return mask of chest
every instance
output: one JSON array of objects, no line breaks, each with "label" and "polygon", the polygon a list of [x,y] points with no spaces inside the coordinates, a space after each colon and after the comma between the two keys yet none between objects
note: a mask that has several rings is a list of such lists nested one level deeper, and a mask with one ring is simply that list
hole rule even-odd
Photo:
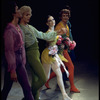
[{"label": "chest", "polygon": [[18,31],[14,30],[13,33],[13,38],[15,43],[20,43],[22,39],[22,34],[20,30]]}]

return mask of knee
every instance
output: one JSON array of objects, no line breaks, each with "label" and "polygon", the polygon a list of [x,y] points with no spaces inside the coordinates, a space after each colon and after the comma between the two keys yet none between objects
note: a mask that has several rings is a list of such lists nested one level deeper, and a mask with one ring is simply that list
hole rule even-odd
[{"label": "knee", "polygon": [[73,63],[70,67],[71,70],[74,70],[74,66]]},{"label": "knee", "polygon": [[58,73],[60,74],[56,74],[58,79],[61,79],[62,77],[62,73]]},{"label": "knee", "polygon": [[39,81],[41,85],[44,85],[45,84],[47,80],[46,76],[43,75],[42,77],[38,77],[38,83]]},{"label": "knee", "polygon": [[69,68],[68,69],[69,74],[74,73],[74,66],[72,66]]}]

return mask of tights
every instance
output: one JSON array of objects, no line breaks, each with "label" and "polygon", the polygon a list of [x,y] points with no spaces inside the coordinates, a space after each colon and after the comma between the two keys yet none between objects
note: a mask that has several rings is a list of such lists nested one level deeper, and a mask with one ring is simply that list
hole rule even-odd
[{"label": "tights", "polygon": [[36,50],[31,47],[29,48],[31,49],[26,50],[27,59],[30,67],[31,67],[32,77],[32,82],[31,86],[32,88],[32,92],[34,96],[35,100],[39,100],[39,90],[46,82],[46,78],[45,73],[43,69],[43,66],[40,61],[39,57],[40,55],[39,50],[36,49]]},{"label": "tights", "polygon": [[[74,66],[68,53],[67,50],[64,50],[63,55],[64,53],[64,57],[68,60],[68,62],[64,62],[65,65],[68,69],[69,75],[69,81],[71,86],[70,91],[77,92],[81,92],[75,87],[74,82]],[[56,76],[56,73],[54,72],[53,71],[50,75],[50,77],[47,81],[45,85],[47,86],[45,87],[49,87],[48,83],[49,83],[50,80]],[[61,67],[61,71],[62,73],[65,72],[62,66]]]},{"label": "tights", "polygon": [[47,76],[47,80],[48,79],[50,75],[50,71],[51,67],[52,69],[55,73],[57,77],[57,82],[60,88],[61,92],[63,96],[63,100],[72,100],[67,94],[65,90],[64,85],[62,78],[62,74],[60,68],[57,63],[56,61],[51,64],[43,64],[46,76]]}]

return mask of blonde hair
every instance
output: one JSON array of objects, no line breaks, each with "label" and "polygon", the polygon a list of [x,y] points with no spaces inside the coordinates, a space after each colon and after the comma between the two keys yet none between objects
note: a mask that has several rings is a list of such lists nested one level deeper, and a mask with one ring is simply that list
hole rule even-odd
[{"label": "blonde hair", "polygon": [[32,12],[32,10],[30,6],[22,6],[20,9],[20,11],[22,15],[26,12],[30,12],[28,11]]}]

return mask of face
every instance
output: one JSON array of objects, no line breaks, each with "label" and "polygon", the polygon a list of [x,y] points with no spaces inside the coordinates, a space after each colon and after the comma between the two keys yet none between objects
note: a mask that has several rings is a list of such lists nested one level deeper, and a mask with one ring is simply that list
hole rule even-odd
[{"label": "face", "polygon": [[24,22],[25,23],[29,23],[30,19],[32,15],[31,11],[27,11],[29,12],[26,12],[23,14],[22,19]]},{"label": "face", "polygon": [[54,27],[55,25],[55,20],[53,16],[50,16],[47,20],[47,25],[50,27]]},{"label": "face", "polygon": [[61,19],[62,21],[66,23],[69,19],[69,15],[65,13],[63,13]]},{"label": "face", "polygon": [[19,18],[23,17],[22,16],[19,9],[18,10],[18,6],[15,7],[15,12],[14,16],[18,17]]}]

